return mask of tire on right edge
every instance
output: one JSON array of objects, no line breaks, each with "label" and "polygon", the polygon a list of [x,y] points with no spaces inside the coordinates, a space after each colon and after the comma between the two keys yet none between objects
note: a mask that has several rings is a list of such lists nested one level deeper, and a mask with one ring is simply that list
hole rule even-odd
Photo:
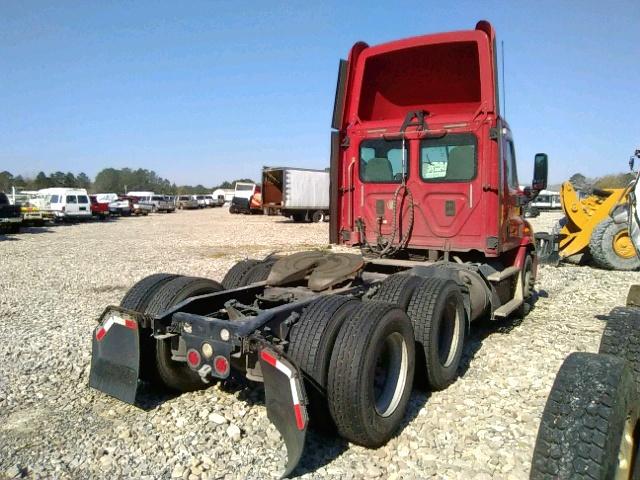
[{"label": "tire on right edge", "polygon": [[637,446],[637,427],[639,408],[637,390],[630,370],[624,360],[610,355],[579,352],[570,354],[565,360],[556,377],[543,412],[534,450],[530,478],[534,480],[551,479],[573,479],[578,478],[599,479],[630,478]]},{"label": "tire on right edge", "polygon": [[640,387],[640,312],[637,307],[616,307],[609,313],[607,323],[602,334],[601,341],[599,348],[599,353],[614,355],[626,360],[630,367],[637,385]]},{"label": "tire on right edge", "polygon": [[399,427],[404,416],[412,387],[415,343],[411,323],[405,312],[395,305],[372,301],[361,304],[353,310],[340,329],[332,353],[328,379],[328,401],[331,414],[340,435],[351,442],[371,448],[376,448],[386,443]]}]

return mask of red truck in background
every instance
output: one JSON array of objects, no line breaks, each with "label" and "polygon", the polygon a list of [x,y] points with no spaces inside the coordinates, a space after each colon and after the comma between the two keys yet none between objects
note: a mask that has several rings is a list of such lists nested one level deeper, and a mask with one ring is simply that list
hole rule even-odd
[{"label": "red truck in background", "polygon": [[109,204],[104,202],[98,202],[96,195],[90,195],[91,209],[92,216],[97,219],[101,220],[105,220],[109,218],[110,214],[109,208]]}]

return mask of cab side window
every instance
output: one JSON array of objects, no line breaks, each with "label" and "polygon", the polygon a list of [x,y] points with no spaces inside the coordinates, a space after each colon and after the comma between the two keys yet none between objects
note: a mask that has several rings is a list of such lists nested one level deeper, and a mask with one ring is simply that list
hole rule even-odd
[{"label": "cab side window", "polygon": [[505,139],[503,146],[504,146],[503,150],[505,161],[505,174],[508,186],[512,189],[519,189],[515,152],[513,141],[510,139]]}]

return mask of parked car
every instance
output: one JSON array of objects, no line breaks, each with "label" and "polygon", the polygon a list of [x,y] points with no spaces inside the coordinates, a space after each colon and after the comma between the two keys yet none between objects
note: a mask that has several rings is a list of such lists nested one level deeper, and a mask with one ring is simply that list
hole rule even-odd
[{"label": "parked car", "polygon": [[43,212],[44,216],[48,217],[57,222],[90,219],[92,215],[89,197],[87,193],[86,189],[70,188],[48,188],[37,191],[39,194],[44,196],[44,203]]},{"label": "parked car", "polygon": [[155,195],[151,197],[150,202],[153,206],[155,212],[167,212],[167,213],[175,211],[175,205],[172,200],[170,200],[167,196],[161,195]]},{"label": "parked car", "polygon": [[92,216],[97,219],[101,220],[105,220],[109,218],[110,214],[109,207],[109,203],[105,202],[99,202],[96,195],[90,195],[91,208]]},{"label": "parked car", "polygon": [[132,208],[132,213],[137,216],[141,215],[146,216],[154,211],[155,206],[151,203],[143,200],[137,197],[129,195],[123,198],[130,199]]},{"label": "parked car", "polygon": [[124,216],[130,216],[134,210],[133,203],[131,199],[126,197],[119,197],[118,199],[109,203],[109,210],[111,215]]},{"label": "parked car", "polygon": [[262,214],[262,204],[261,187],[254,183],[240,182],[236,182],[235,191],[229,210],[229,212],[234,214],[241,213]]},{"label": "parked car", "polygon": [[6,231],[9,233],[18,233],[22,222],[22,216],[20,211],[20,207],[10,204],[8,197],[5,193],[0,192],[0,232]]},{"label": "parked car", "polygon": [[192,195],[192,198],[197,201],[198,207],[199,208],[204,208],[208,206],[207,204],[205,195]]},{"label": "parked car", "polygon": [[176,204],[178,209],[194,209],[199,208],[198,201],[189,195],[181,195],[177,197]]}]

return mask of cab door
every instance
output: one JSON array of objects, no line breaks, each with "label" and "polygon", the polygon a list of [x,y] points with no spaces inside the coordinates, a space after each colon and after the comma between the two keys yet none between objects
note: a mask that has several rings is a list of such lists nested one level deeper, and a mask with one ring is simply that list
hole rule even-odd
[{"label": "cab door", "polygon": [[504,127],[500,136],[502,144],[502,151],[503,193],[502,226],[501,230],[502,244],[502,250],[506,251],[519,246],[523,223],[521,215],[521,202],[522,194],[518,180],[514,142],[510,130]]}]

